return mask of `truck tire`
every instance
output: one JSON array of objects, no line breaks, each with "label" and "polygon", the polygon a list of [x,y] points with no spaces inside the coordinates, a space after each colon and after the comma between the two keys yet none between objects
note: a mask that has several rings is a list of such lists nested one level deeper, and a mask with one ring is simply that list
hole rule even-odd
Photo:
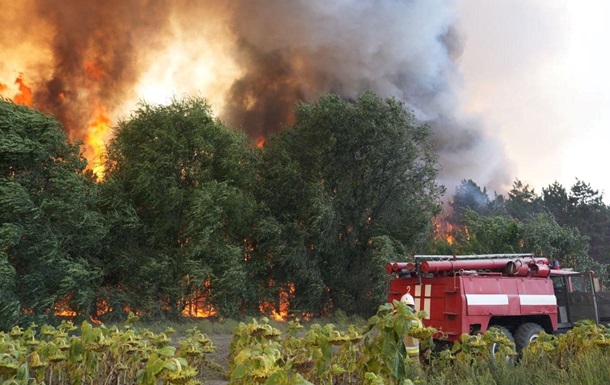
[{"label": "truck tire", "polygon": [[[508,340],[514,343],[515,343],[515,339],[513,337],[512,333],[506,328],[502,326],[494,325],[493,325],[489,327],[491,328],[492,327],[497,329],[502,332],[506,336]],[[496,355],[499,344],[494,343],[492,346],[491,353],[493,357],[496,357]],[[506,361],[509,362],[511,361],[511,357],[506,357]]]},{"label": "truck tire", "polygon": [[515,343],[517,352],[519,352],[526,347],[528,343],[538,338],[540,334],[543,330],[542,326],[535,323],[524,323],[517,328],[515,335]]}]

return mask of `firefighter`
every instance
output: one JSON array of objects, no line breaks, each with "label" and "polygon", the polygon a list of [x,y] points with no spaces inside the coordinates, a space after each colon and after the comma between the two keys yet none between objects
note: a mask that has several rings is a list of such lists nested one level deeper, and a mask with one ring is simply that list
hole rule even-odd
[{"label": "firefighter", "polygon": [[[408,357],[414,361],[415,363],[419,364],[419,339],[412,337],[407,334],[403,337],[403,341]],[[413,298],[408,292],[401,297],[401,301],[411,308],[415,314],[415,302]],[[423,327],[420,319],[416,317],[416,318],[411,320],[411,328]]]}]

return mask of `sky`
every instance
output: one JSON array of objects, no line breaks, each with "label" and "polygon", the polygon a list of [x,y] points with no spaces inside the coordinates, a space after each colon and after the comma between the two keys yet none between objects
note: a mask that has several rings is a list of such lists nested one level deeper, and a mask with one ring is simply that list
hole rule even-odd
[{"label": "sky", "polygon": [[476,115],[491,136],[497,137],[506,154],[513,176],[535,188],[536,193],[556,180],[568,189],[579,179],[604,193],[606,203],[610,202],[610,174],[607,170],[610,139],[610,53],[608,49],[610,2],[598,0],[459,0],[459,27],[463,40],[463,51],[458,63],[462,76],[460,95],[460,108],[466,113]]}]

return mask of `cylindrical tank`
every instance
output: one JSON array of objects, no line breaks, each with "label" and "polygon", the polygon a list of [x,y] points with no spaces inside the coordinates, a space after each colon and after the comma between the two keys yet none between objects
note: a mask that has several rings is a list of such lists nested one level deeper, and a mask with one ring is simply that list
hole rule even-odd
[{"label": "cylindrical tank", "polygon": [[389,274],[402,271],[404,270],[411,271],[415,270],[415,264],[412,262],[388,262],[385,266],[386,273]]},{"label": "cylindrical tank", "polygon": [[526,266],[530,263],[537,263],[548,264],[548,260],[545,258],[519,258],[517,259],[489,259],[467,260],[430,261],[425,261],[421,262],[420,267],[421,271],[425,273],[435,273],[445,271],[472,270],[489,270],[506,271],[509,263],[514,272],[518,272],[521,270],[521,266]]}]

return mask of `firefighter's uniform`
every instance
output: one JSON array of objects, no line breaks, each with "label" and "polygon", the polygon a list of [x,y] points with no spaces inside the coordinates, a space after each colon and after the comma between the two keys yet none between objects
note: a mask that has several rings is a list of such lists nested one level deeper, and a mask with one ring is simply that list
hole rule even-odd
[{"label": "firefighter's uniform", "polygon": [[[419,362],[419,339],[413,337],[408,335],[404,335],[403,340],[404,344],[408,357],[412,359],[417,363]],[[401,296],[401,301],[414,309],[415,303],[413,297],[408,293]],[[411,320],[411,328],[424,327],[419,318]]]}]

